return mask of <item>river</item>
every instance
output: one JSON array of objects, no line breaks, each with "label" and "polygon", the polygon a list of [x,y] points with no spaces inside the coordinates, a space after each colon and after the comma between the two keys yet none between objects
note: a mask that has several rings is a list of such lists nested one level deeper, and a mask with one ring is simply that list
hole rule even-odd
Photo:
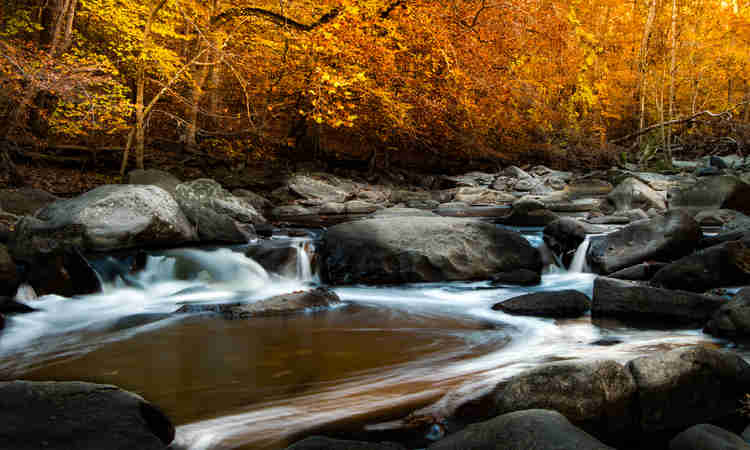
[{"label": "river", "polygon": [[[124,275],[126,264],[113,257],[92,260],[106,286],[102,293],[72,299],[48,295],[34,302],[37,312],[9,317],[0,342],[0,372],[4,379],[53,380],[78,380],[114,384],[139,394],[162,408],[177,425],[176,449],[283,448],[291,441],[316,429],[389,420],[434,401],[448,391],[464,385],[506,378],[526,369],[561,360],[615,359],[623,362],[655,350],[706,342],[728,345],[695,329],[638,329],[612,321],[592,321],[589,316],[567,321],[508,315],[491,309],[492,304],[520,294],[542,290],[575,289],[591,296],[594,275],[585,272],[585,264],[577,259],[571,272],[553,266],[547,269],[539,286],[529,288],[492,286],[487,282],[434,283],[384,287],[360,286],[331,286],[344,302],[342,306],[290,316],[229,321],[209,314],[173,314],[181,305],[197,303],[250,302],[320,284],[310,265],[311,238],[277,237],[254,245],[291,246],[299,252],[296,275],[284,277],[268,272],[237,248],[173,250],[149,255],[145,269],[135,275]],[[520,230],[535,245],[541,245],[540,230]]]}]

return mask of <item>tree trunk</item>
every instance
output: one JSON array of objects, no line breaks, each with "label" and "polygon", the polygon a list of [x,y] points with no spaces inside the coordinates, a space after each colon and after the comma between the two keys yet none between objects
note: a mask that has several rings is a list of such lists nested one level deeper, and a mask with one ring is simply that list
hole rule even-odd
[{"label": "tree trunk", "polygon": [[[669,111],[668,120],[674,120],[675,82],[676,63],[677,43],[677,0],[672,0],[671,34],[671,51],[670,74],[669,101]],[[672,160],[672,156],[671,145],[672,141],[671,128],[670,126],[667,131],[666,148],[665,156],[668,164],[671,168]]]},{"label": "tree trunk", "polygon": [[[645,103],[646,91],[645,87],[646,83],[647,62],[648,46],[653,24],[655,17],[657,0],[651,0],[648,14],[644,29],[639,56],[639,98],[640,112],[639,129],[643,129],[645,126]],[[640,136],[638,141],[640,144]]]}]

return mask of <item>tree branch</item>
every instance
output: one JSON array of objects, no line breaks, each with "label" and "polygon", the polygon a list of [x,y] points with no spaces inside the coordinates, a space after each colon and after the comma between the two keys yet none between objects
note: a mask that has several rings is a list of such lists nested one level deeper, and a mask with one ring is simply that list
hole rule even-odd
[{"label": "tree branch", "polygon": [[335,18],[340,14],[340,9],[335,8],[322,16],[316,21],[310,24],[303,24],[285,16],[265,9],[252,7],[244,7],[240,8],[232,8],[227,10],[212,18],[211,20],[212,26],[237,17],[250,16],[257,16],[265,19],[280,26],[289,26],[301,31],[310,31],[321,25],[329,22]]}]

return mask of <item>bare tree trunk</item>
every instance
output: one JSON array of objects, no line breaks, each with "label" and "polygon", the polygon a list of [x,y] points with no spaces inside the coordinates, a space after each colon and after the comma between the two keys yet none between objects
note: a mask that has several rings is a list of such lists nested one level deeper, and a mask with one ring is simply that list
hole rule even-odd
[{"label": "bare tree trunk", "polygon": [[[669,120],[674,120],[675,81],[677,44],[677,0],[672,0],[671,34],[671,51],[670,74],[669,101]],[[667,129],[666,150],[665,156],[668,164],[671,166],[672,159],[671,142],[672,144],[671,127]]]},{"label": "bare tree trunk", "polygon": [[[651,0],[648,14],[644,28],[639,56],[639,96],[640,112],[639,129],[643,129],[645,126],[645,103],[646,91],[645,87],[646,81],[647,64],[648,46],[656,13],[656,5],[658,0]],[[638,141],[640,144],[640,136]]]}]

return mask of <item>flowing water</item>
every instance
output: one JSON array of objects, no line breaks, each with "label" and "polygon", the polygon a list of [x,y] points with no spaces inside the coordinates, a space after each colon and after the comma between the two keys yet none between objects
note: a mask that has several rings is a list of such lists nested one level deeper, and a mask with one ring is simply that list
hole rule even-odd
[{"label": "flowing water", "polygon": [[[188,304],[251,302],[319,284],[309,259],[315,243],[309,239],[275,238],[272,245],[288,245],[297,256],[295,276],[285,277],[269,272],[236,248],[174,250],[150,255],[143,270],[129,274],[130,259],[109,257],[93,261],[105,286],[103,293],[70,299],[48,295],[32,303],[40,311],[10,317],[0,340],[0,372],[5,379],[56,380],[81,380],[115,384],[138,393],[163,408],[178,426],[176,447],[189,449],[282,448],[294,439],[321,427],[353,421],[376,422],[399,417],[457,387],[486,380],[499,380],[541,364],[564,360],[616,359],[623,362],[651,351],[709,341],[724,345],[696,330],[641,330],[613,322],[594,322],[588,317],[572,320],[556,320],[508,315],[490,308],[495,303],[520,294],[542,290],[577,289],[591,296],[593,277],[575,257],[570,272],[553,266],[546,269],[541,285],[529,288],[492,286],[487,282],[436,283],[383,287],[362,286],[332,287],[345,302],[341,307],[283,317],[230,321],[208,314],[179,314],[174,311]],[[541,246],[540,230],[524,230],[530,242]]]}]

